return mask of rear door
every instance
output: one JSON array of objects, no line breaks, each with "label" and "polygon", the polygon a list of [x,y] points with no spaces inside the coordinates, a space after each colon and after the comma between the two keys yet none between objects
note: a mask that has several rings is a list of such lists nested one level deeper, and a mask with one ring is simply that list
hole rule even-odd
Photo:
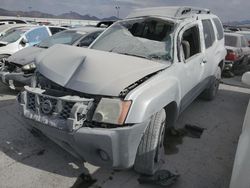
[{"label": "rear door", "polygon": [[216,37],[215,32],[211,19],[204,19],[201,21],[203,30],[202,34],[203,48],[204,59],[203,60],[202,65],[204,68],[204,79],[214,75],[215,67],[217,67],[217,64],[219,64],[217,57],[221,54],[221,50],[226,50],[224,49],[220,49],[219,46],[218,40]]}]

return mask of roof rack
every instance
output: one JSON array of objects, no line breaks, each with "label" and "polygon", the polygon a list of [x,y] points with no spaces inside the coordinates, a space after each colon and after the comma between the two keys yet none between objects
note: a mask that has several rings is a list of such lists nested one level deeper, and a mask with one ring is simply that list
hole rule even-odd
[{"label": "roof rack", "polygon": [[127,18],[139,17],[144,16],[161,16],[175,18],[180,18],[191,15],[196,14],[210,14],[210,10],[208,9],[199,8],[195,7],[183,6],[176,7],[178,6],[169,6],[167,7],[157,7],[149,8],[137,9],[130,14]]},{"label": "roof rack", "polygon": [[208,9],[201,8],[195,7],[180,7],[176,12],[176,13],[175,17],[179,17],[189,14],[210,14],[210,10]]}]

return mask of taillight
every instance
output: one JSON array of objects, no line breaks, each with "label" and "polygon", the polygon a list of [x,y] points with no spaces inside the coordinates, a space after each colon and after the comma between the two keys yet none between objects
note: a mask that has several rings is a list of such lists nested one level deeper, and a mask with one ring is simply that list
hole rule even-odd
[{"label": "taillight", "polygon": [[229,50],[228,49],[227,54],[225,58],[227,60],[232,61],[236,61],[238,57],[236,53],[236,52]]}]

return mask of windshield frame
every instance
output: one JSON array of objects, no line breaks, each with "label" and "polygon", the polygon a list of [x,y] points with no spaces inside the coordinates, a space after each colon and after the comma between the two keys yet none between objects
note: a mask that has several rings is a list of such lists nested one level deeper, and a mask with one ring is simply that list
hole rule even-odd
[{"label": "windshield frame", "polygon": [[[175,37],[176,33],[175,32],[177,28],[177,22],[171,19],[153,16],[142,16],[144,17],[139,17],[122,20],[115,23],[103,32],[89,47],[91,49],[95,49],[96,46],[99,41],[103,39],[107,34],[108,37],[110,31],[115,27],[119,26],[121,27],[134,21],[135,24],[137,20],[139,24],[141,21],[147,22],[151,20],[156,21],[158,21],[167,25],[168,24],[170,28],[172,25],[171,31],[168,35],[170,38],[171,45],[170,45],[169,49],[169,53],[171,57],[171,59],[162,59],[150,58],[142,56],[141,58],[147,58],[148,60],[160,62],[164,63],[167,62],[171,62],[171,63],[175,62],[175,45],[174,40],[175,42]],[[114,52],[115,53],[128,55],[135,56],[139,57],[141,55],[135,54],[129,54],[125,52],[123,53]],[[151,41],[158,42],[164,42],[165,41],[154,40]],[[106,51],[108,50],[104,50],[102,51],[113,52],[113,51],[114,50]],[[135,38],[140,38],[135,36],[131,33]],[[129,31],[128,27],[124,27],[128,30]],[[147,38],[141,38],[143,39],[148,40]],[[167,32],[166,31],[166,35],[167,37]],[[166,43],[168,41],[166,40],[165,40]],[[97,49],[95,50],[100,50],[98,49]]]}]

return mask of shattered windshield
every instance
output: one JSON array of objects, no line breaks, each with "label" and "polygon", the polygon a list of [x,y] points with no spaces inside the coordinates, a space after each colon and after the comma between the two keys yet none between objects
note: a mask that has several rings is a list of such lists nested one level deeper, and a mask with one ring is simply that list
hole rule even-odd
[{"label": "shattered windshield", "polygon": [[110,27],[91,47],[93,49],[101,50],[116,53],[140,57],[152,60],[167,61],[171,61],[173,57],[172,54],[172,39],[174,27],[174,24],[164,20],[153,18],[140,18],[131,20],[119,22]]},{"label": "shattered windshield", "polygon": [[22,37],[22,35],[28,30],[22,29],[18,29],[14,28],[16,29],[12,29],[9,31],[4,35],[0,38],[0,41],[10,43],[16,42],[18,39]]},{"label": "shattered windshield", "polygon": [[38,47],[43,48],[48,48],[56,44],[65,44],[72,45],[78,40],[86,34],[85,32],[80,32],[73,30],[71,30],[60,32],[48,38],[47,38],[37,45]]}]

